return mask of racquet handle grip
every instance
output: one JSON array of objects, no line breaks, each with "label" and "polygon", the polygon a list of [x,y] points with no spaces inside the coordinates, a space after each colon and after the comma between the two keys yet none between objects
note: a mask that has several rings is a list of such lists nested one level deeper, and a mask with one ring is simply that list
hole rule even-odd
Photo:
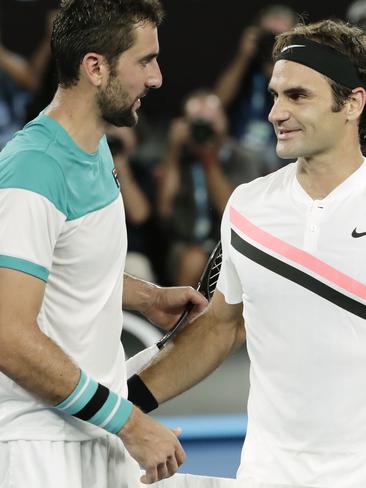
[{"label": "racquet handle grip", "polygon": [[170,330],[157,342],[157,346],[160,351],[165,345],[178,331],[186,321],[189,314],[193,308],[193,303],[189,303],[184,311],[178,320]]},{"label": "racquet handle grip", "polygon": [[127,378],[129,378],[134,374],[136,374],[149,364],[152,359],[159,351],[157,344],[153,344],[153,345],[141,351],[127,360],[126,362]]},{"label": "racquet handle grip", "polygon": [[149,364],[154,356],[164,347],[166,343],[170,340],[186,321],[189,314],[193,308],[193,303],[189,303],[184,311],[178,320],[170,330],[155,344],[141,351],[126,361],[127,378],[130,378],[133,374],[137,374],[139,372]]}]

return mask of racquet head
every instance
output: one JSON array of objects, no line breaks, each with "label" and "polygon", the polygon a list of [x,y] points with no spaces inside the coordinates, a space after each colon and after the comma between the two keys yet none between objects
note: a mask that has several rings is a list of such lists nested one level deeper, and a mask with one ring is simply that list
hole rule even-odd
[{"label": "racquet head", "polygon": [[197,289],[199,291],[209,300],[211,299],[216,287],[220,272],[222,259],[222,251],[221,242],[219,241],[212,252],[207,262],[198,284]]}]

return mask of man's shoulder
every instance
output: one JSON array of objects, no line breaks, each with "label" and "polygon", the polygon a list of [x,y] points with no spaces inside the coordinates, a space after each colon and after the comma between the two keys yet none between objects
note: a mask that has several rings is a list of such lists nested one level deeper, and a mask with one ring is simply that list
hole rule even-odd
[{"label": "man's shoulder", "polygon": [[5,166],[14,170],[27,173],[31,171],[44,173],[56,177],[62,175],[62,167],[58,155],[57,148],[59,144],[58,137],[59,128],[57,123],[41,113],[40,115],[25,125],[23,129],[15,133],[13,137],[0,153],[0,169]]},{"label": "man's shoulder", "polygon": [[31,164],[34,161],[49,161],[53,159],[49,148],[56,138],[56,132],[54,128],[52,131],[52,125],[46,123],[45,116],[40,115],[33,120],[29,122],[20,130],[16,132],[3,149],[0,154],[0,161],[18,161],[24,158],[28,158]]},{"label": "man's shoulder", "polygon": [[267,175],[255,179],[247,183],[239,185],[234,191],[232,197],[234,199],[243,197],[254,198],[257,196],[263,196],[283,191],[289,183],[295,171],[295,163],[289,163],[289,164]]},{"label": "man's shoulder", "polygon": [[39,128],[36,131],[40,137],[34,137],[34,133],[30,135],[30,127],[26,126],[23,130],[16,133],[12,140],[8,143],[0,154],[0,189],[20,189],[29,191],[44,196],[49,200],[60,210],[65,213],[66,189],[65,178],[62,169],[56,160],[48,150],[47,136],[45,138],[44,130]]}]

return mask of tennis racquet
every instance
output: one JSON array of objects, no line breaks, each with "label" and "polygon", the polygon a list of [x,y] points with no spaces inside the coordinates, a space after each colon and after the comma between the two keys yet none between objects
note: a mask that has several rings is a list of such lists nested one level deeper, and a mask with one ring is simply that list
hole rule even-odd
[{"label": "tennis racquet", "polygon": [[[185,324],[189,315],[193,308],[193,304],[189,303],[178,320],[170,330],[155,344],[141,351],[126,361],[127,374],[127,378],[129,378],[143,369],[152,359],[178,332]],[[221,243],[218,242],[211,254],[204,269],[196,289],[201,293],[210,301],[216,287],[220,271],[222,259],[222,252]]]}]

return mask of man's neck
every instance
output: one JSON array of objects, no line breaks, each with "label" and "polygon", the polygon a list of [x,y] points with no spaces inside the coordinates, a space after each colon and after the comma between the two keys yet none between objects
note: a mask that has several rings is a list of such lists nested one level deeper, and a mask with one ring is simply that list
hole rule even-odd
[{"label": "man's neck", "polygon": [[91,153],[96,152],[101,138],[105,132],[105,127],[96,114],[96,109],[94,100],[92,96],[88,97],[85,93],[81,93],[82,89],[79,85],[71,88],[65,89],[59,87],[52,101],[45,111],[45,114],[53,118],[62,125],[65,130],[79,147],[85,151]]},{"label": "man's neck", "polygon": [[331,156],[315,157],[310,159],[304,158],[299,158],[298,163],[297,178],[300,184],[312,199],[317,200],[323,199],[333,191],[337,187],[341,184],[362,165],[364,159],[359,146],[355,146],[353,151],[349,148],[342,154]]}]

